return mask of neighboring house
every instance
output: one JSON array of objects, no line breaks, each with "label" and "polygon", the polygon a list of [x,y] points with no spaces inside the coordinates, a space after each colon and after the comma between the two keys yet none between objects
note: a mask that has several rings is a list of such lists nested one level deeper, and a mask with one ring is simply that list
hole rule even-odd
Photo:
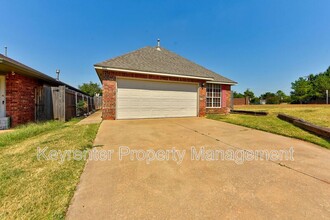
[{"label": "neighboring house", "polygon": [[202,117],[209,113],[229,113],[231,104],[231,86],[237,84],[236,82],[231,80],[190,61],[160,46],[154,47],[149,46],[132,52],[94,65],[96,71],[103,85],[103,119],[126,119],[149,118],[176,117],[198,116]]},{"label": "neighboring house", "polygon": [[[76,92],[82,93],[81,91],[73,87],[29,67],[10,58],[0,54],[0,118],[9,117],[11,122],[11,126],[14,126],[37,120],[38,113],[47,110],[52,111],[51,104],[40,103],[44,105],[37,106],[44,94],[39,94],[44,92],[47,87],[50,93],[50,86],[62,86]],[[39,106],[39,112],[36,111]],[[52,117],[44,119],[53,119]]]}]

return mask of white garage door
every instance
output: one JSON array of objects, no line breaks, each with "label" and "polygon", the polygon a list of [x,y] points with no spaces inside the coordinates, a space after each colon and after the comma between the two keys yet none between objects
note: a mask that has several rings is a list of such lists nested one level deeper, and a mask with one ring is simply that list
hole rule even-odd
[{"label": "white garage door", "polygon": [[151,118],[176,117],[197,116],[197,84],[163,82],[142,80],[124,79],[117,79],[117,85],[118,89],[117,96],[117,119]]}]

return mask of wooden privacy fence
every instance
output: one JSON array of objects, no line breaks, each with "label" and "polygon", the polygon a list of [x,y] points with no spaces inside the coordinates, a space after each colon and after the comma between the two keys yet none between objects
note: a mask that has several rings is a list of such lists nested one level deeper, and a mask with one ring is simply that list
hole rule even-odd
[{"label": "wooden privacy fence", "polygon": [[94,105],[96,110],[98,110],[102,108],[102,96],[94,96],[93,99]]},{"label": "wooden privacy fence", "polygon": [[39,121],[52,120],[53,118],[53,110],[52,106],[53,106],[52,100],[51,87],[48,87],[44,86],[42,87],[38,87],[35,92],[35,105],[36,103],[35,112],[35,119]]},{"label": "wooden privacy fence", "polygon": [[94,98],[96,97],[91,97],[79,92],[69,89],[64,86],[52,87],[47,86],[43,86],[36,89],[36,111],[35,115],[36,121],[53,120],[62,120],[60,121],[70,120],[71,118],[81,116],[85,114],[88,114],[100,108],[100,104],[95,105],[95,100],[99,101],[100,97]]},{"label": "wooden privacy fence", "polygon": [[61,86],[57,87],[51,87],[51,95],[53,111],[53,119],[58,120],[65,121],[65,114],[66,110],[65,101],[65,88],[64,86]]}]

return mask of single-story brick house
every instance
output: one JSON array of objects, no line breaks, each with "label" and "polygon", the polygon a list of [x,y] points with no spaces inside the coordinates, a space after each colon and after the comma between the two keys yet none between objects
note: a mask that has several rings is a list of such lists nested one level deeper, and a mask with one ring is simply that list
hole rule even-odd
[{"label": "single-story brick house", "polygon": [[238,83],[207,69],[176,54],[158,45],[155,47],[146,47],[106,61],[98,63],[94,65],[96,71],[103,85],[103,119],[127,119],[150,118],[204,116],[208,113],[229,113],[231,104],[231,86]]},{"label": "single-story brick house", "polygon": [[19,62],[1,54],[0,55],[0,119],[9,117],[11,122],[12,127],[29,122],[32,122],[36,120],[36,90],[39,88],[43,88],[46,86],[64,86],[73,90],[81,92],[73,87],[55,79],[49,76],[27,66]]}]

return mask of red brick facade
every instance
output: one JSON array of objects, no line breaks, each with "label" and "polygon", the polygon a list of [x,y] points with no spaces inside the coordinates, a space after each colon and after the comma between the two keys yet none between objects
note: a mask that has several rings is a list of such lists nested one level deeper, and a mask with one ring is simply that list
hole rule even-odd
[{"label": "red brick facade", "polygon": [[103,80],[103,99],[102,118],[105,120],[115,120],[116,114],[116,94],[117,86],[116,79],[115,77],[111,75],[107,75],[106,78],[106,80]]},{"label": "red brick facade", "polygon": [[203,87],[199,87],[199,117],[204,117],[206,114],[206,90],[205,86]]},{"label": "red brick facade", "polygon": [[6,115],[11,118],[11,126],[15,126],[19,124],[30,122],[35,120],[35,89],[39,86],[41,86],[41,84],[38,80],[27,77],[18,74],[12,75],[14,74],[6,74]]},{"label": "red brick facade", "polygon": [[221,87],[222,96],[221,103],[221,108],[206,108],[206,113],[209,114],[226,114],[230,112],[231,102],[231,86],[229,85],[224,85],[224,83]]},{"label": "red brick facade", "polygon": [[208,113],[228,113],[230,109],[230,86],[226,85],[221,86],[223,87],[222,96],[222,104],[223,108],[219,109],[213,109],[211,110],[206,108],[206,90],[205,85],[206,81],[204,80],[192,79],[186,78],[172,77],[153,75],[144,74],[130,73],[110,71],[104,71],[100,74],[100,78],[103,79],[103,107],[102,109],[103,119],[108,120],[112,120],[116,119],[116,96],[117,84],[116,79],[119,75],[119,77],[126,77],[144,79],[158,80],[184,82],[192,82],[200,84],[198,89],[199,95],[199,117],[204,117]]}]

